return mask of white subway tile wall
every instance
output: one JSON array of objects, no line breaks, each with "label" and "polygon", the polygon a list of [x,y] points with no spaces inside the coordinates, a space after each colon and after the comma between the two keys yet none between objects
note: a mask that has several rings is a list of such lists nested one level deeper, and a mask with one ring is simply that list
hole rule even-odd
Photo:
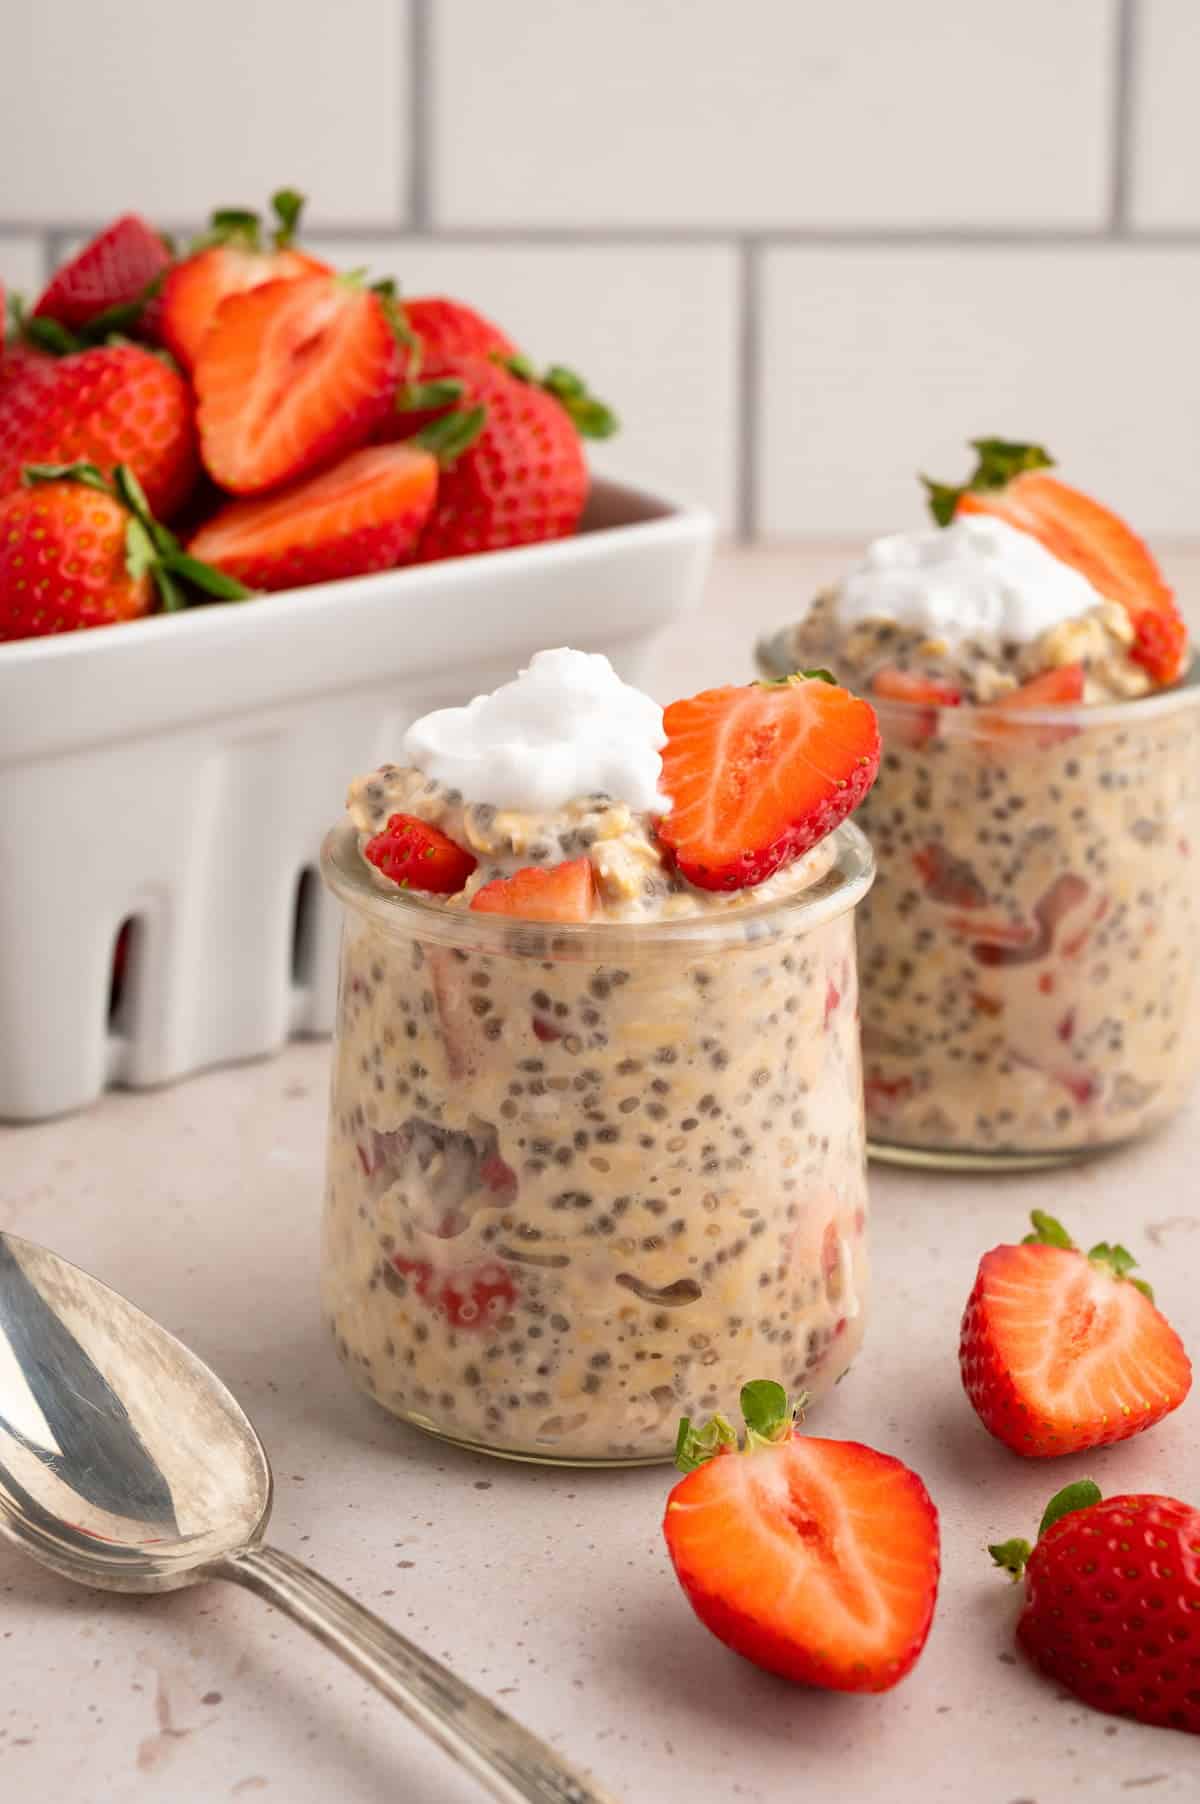
[{"label": "white subway tile wall", "polygon": [[706,500],[728,530],[737,523],[736,495],[738,260],[732,247],[717,245],[524,245],[417,240],[384,245],[369,241],[329,242],[316,239],[316,249],[344,267],[368,264],[374,274],[395,276],[407,293],[459,294],[498,320],[538,363],[562,362],[578,369],[598,396],[611,402],[622,417],[619,437],[590,447],[592,465],[602,473],[633,476]]},{"label": "white subway tile wall", "polygon": [[1096,227],[1107,203],[1106,125],[1111,81],[1112,0],[1004,0],[1003,5],[964,0],[741,0],[608,0],[592,6],[537,0],[489,5],[478,0],[434,0],[434,219],[445,225],[729,225],[738,227],[1028,225]]},{"label": "white subway tile wall", "polygon": [[1200,85],[1200,9],[1195,0],[1142,0],[1132,86],[1133,130],[1137,145],[1132,200],[1133,218],[1139,227],[1172,229],[1200,227],[1200,109],[1196,106]]},{"label": "white subway tile wall", "polygon": [[1200,0],[742,0],[603,0],[346,0],[298,19],[294,0],[210,0],[202,13],[149,0],[72,10],[70,29],[38,0],[8,0],[0,87],[0,281],[35,290],[46,262],[84,231],[131,206],[177,230],[199,225],[212,204],[253,204],[285,181],[307,190],[316,245],[341,264],[397,273],[408,292],[455,291],[496,315],[540,359],[574,363],[624,417],[623,435],[596,451],[597,468],[648,479],[708,502],[730,532],[772,538],[868,533],[918,517],[917,467],[952,474],[964,467],[966,437],[992,431],[1045,438],[1078,476],[1161,536],[1200,532],[1200,369],[1194,352],[1200,285]]}]

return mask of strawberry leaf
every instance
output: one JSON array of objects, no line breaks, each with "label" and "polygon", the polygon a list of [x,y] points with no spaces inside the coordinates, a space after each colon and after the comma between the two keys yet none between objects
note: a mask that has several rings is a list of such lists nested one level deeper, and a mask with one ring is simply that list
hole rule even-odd
[{"label": "strawberry leaf", "polygon": [[74,481],[109,495],[113,492],[112,484],[100,469],[93,463],[82,460],[67,464],[33,464],[25,466],[22,473],[22,482],[27,486],[66,480]]},{"label": "strawberry leaf", "polygon": [[1088,1478],[1070,1483],[1053,1496],[1046,1508],[1039,1525],[1038,1536],[1039,1541],[1052,1526],[1067,1514],[1092,1507],[1101,1501],[1102,1494],[1098,1486]]},{"label": "strawberry leaf", "polygon": [[996,1565],[1009,1573],[1014,1582],[1018,1581],[1024,1573],[1025,1567],[1033,1549],[1027,1540],[1015,1538],[1006,1542],[997,1544],[988,1544],[988,1551]]},{"label": "strawberry leaf", "polygon": [[737,1433],[727,1419],[717,1414],[702,1429],[696,1430],[688,1417],[681,1418],[674,1456],[676,1466],[683,1472],[691,1472],[726,1448],[737,1446]]},{"label": "strawberry leaf", "polygon": [[921,475],[920,480],[925,488],[930,512],[938,525],[947,526],[954,517],[959,500],[967,492],[981,493],[1001,489],[1017,476],[1028,471],[1052,467],[1055,461],[1041,446],[991,437],[968,441],[977,455],[977,467],[964,485],[946,485]]},{"label": "strawberry leaf", "polygon": [[156,561],[151,570],[159,594],[163,613],[183,612],[187,604],[186,594],[182,586],[170,572],[160,563]]},{"label": "strawberry leaf", "polygon": [[782,1432],[790,1429],[793,1418],[786,1391],[776,1381],[758,1380],[743,1385],[740,1395],[740,1406],[748,1431],[766,1442],[779,1438]]},{"label": "strawberry leaf", "polygon": [[414,412],[438,409],[460,400],[464,392],[464,384],[459,378],[444,378],[422,383],[409,383],[401,386],[396,392],[395,405],[398,412]]},{"label": "strawberry leaf", "polygon": [[443,466],[451,463],[472,445],[483,429],[486,419],[486,407],[480,405],[467,410],[451,412],[431,422],[415,435],[412,442],[419,444],[434,454]]},{"label": "strawberry leaf", "polygon": [[132,301],[117,304],[104,310],[88,321],[83,334],[89,344],[100,344],[115,334],[124,334],[137,324],[148,305],[162,289],[166,271],[161,269]]},{"label": "strawberry leaf", "polygon": [[540,378],[532,361],[521,353],[505,355],[493,352],[493,359],[518,379],[531,385],[538,386],[561,402],[582,437],[604,439],[619,431],[619,419],[609,407],[590,393],[585,382],[577,373],[562,365],[552,364]]},{"label": "strawberry leaf", "polygon": [[1054,1246],[1066,1250],[1075,1250],[1075,1244],[1061,1224],[1056,1219],[1042,1211],[1034,1209],[1030,1214],[1034,1232],[1024,1236],[1022,1244],[1041,1244]]},{"label": "strawberry leaf", "polygon": [[279,222],[272,236],[275,249],[286,249],[294,240],[306,199],[302,193],[290,188],[282,188],[271,195],[271,206]]},{"label": "strawberry leaf", "polygon": [[129,577],[136,582],[155,571],[158,561],[157,552],[150,533],[143,521],[136,517],[131,517],[127,523],[125,537],[125,565]]},{"label": "strawberry leaf", "polygon": [[258,213],[252,210],[236,208],[214,209],[210,219],[210,229],[204,241],[208,244],[241,241],[247,248],[260,249],[261,222]]},{"label": "strawberry leaf", "polygon": [[[1107,1267],[1119,1280],[1125,1278],[1139,1264],[1132,1254],[1120,1243],[1113,1244],[1103,1241],[1090,1248],[1087,1255],[1090,1262]],[[1148,1283],[1140,1278],[1129,1281],[1153,1302],[1153,1291]]]},{"label": "strawberry leaf", "polygon": [[35,347],[56,356],[68,355],[83,348],[83,340],[52,318],[40,316],[27,316],[21,327],[24,338]]},{"label": "strawberry leaf", "polygon": [[241,600],[254,597],[255,592],[230,575],[182,551],[174,551],[162,558],[160,567],[186,580],[207,595],[223,600]]}]

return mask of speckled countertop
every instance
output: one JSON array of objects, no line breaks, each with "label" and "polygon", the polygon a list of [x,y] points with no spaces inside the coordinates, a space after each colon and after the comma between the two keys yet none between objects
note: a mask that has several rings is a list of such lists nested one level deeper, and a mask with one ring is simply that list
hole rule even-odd
[{"label": "speckled countertop", "polygon": [[[1200,1796],[1200,1747],[1194,1739],[1092,1714],[1028,1670],[1012,1647],[1016,1594],[989,1570],[984,1541],[1031,1530],[1056,1484],[1089,1471],[1105,1489],[1160,1489],[1200,1501],[1196,1396],[1155,1432],[1081,1462],[1021,1463],[987,1437],[961,1395],[955,1353],[958,1320],[981,1250],[1017,1235],[1030,1207],[1052,1208],[1082,1235],[1125,1239],[1190,1347],[1200,1348],[1200,1101],[1151,1143],[1069,1171],[989,1180],[874,1169],[874,1314],[863,1358],[818,1417],[821,1433],[866,1439],[915,1465],[942,1511],[944,1576],[934,1631],[914,1675],[884,1698],[835,1697],[793,1690],[737,1661],[695,1624],[669,1571],[658,1530],[668,1470],[597,1474],[534,1470],[456,1453],[396,1424],[352,1392],[325,1344],[314,1295],[328,1047],[304,1043],[271,1062],[211,1074],[156,1094],[117,1094],[69,1121],[0,1130],[0,1221],[87,1266],[162,1320],[207,1358],[249,1409],[274,1458],[278,1491],[272,1539],[318,1566],[596,1773],[625,1804],[859,1804],[961,1804],[1099,1804],[1148,1795],[1157,1804]],[[57,1804],[200,1804],[233,1797],[289,1804],[470,1804],[484,1795],[354,1676],[250,1595],[219,1585],[145,1601],[84,1593],[0,1546],[0,1796]],[[724,555],[702,620],[662,644],[652,685],[663,697],[747,671],[747,623],[773,624],[845,558],[844,548]],[[1185,596],[1200,595],[1200,555],[1166,559]]]}]

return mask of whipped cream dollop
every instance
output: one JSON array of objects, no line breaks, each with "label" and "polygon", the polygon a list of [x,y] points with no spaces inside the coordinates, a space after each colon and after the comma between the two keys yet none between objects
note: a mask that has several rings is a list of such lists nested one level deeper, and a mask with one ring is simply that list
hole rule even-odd
[{"label": "whipped cream dollop", "polygon": [[1030,643],[1055,626],[1087,614],[1104,599],[1080,572],[1058,559],[1034,537],[995,518],[969,514],[949,524],[876,539],[839,587],[836,612],[843,629],[871,619],[885,619],[953,645],[967,640]]},{"label": "whipped cream dollop", "polygon": [[414,722],[403,740],[404,760],[471,802],[527,812],[558,810],[575,799],[603,792],[639,812],[665,812],[669,804],[659,792],[662,747],[666,744],[661,707],[641,691],[622,682],[605,656],[562,648],[538,652],[516,679],[462,707],[437,710]]}]

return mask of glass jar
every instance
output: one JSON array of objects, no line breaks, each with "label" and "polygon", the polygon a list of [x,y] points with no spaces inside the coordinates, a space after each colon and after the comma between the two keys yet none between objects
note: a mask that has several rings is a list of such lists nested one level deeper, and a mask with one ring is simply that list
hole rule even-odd
[{"label": "glass jar", "polygon": [[362,863],[353,827],[335,828],[323,846],[323,876],[345,906],[323,1243],[323,1305],[339,1354],[357,1383],[390,1411],[438,1435],[501,1456],[564,1463],[631,1464],[670,1458],[680,1416],[730,1407],[743,1381],[766,1376],[817,1398],[844,1374],[861,1342],[867,1273],[865,1161],[852,911],[872,882],[871,851],[849,823],[828,841],[829,867],[806,890],[784,899],[655,923],[542,926],[445,907],[407,891],[383,892]]},{"label": "glass jar", "polygon": [[866,1110],[871,1153],[903,1163],[992,1169],[1046,1166],[1072,1161],[1151,1131],[1180,1106],[1200,1064],[1200,693],[1194,669],[1189,682],[1156,696],[1113,704],[1014,711],[877,701],[884,751],[878,782],[856,816],[877,853],[878,879],[858,918]]}]

